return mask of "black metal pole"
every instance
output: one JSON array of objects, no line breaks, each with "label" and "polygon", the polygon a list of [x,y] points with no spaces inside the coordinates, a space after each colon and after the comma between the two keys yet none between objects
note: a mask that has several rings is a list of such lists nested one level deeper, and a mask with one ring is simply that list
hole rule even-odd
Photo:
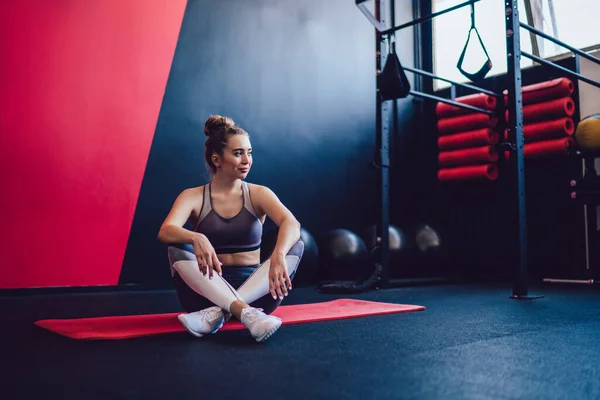
[{"label": "black metal pole", "polygon": [[440,97],[421,92],[410,90],[409,94],[414,96],[424,98],[441,102],[465,109],[490,115],[494,115],[496,113],[493,111],[487,110],[465,104],[454,101]]},{"label": "black metal pole", "polygon": [[465,7],[478,2],[482,0],[470,0],[465,2],[449,8],[414,20],[396,27],[391,28],[383,31],[382,34],[387,35],[402,29],[409,27],[428,21],[446,13],[451,12],[463,7]]},{"label": "black metal pole", "polygon": [[509,140],[515,144],[516,152],[516,160],[510,163],[516,182],[513,182],[518,202],[517,220],[515,226],[518,231],[518,239],[516,243],[517,257],[513,282],[512,299],[531,299],[528,293],[528,269],[527,238],[527,226],[525,192],[525,171],[523,127],[523,113],[521,71],[520,65],[521,57],[518,0],[505,0],[507,64],[507,81],[510,86],[508,93],[508,105],[509,119],[506,124],[509,131]]},{"label": "black metal pole", "polygon": [[591,85],[600,88],[600,83],[599,83],[580,74],[561,66],[549,61],[543,59],[526,52],[522,52],[522,55],[540,64],[552,67],[561,71],[573,78],[578,79]]},{"label": "black metal pole", "polygon": [[544,32],[533,27],[527,24],[521,22],[520,26],[532,32],[565,48],[578,55],[598,64],[600,64],[600,59],[582,51],[567,44],[549,35]]},{"label": "black metal pole", "polygon": [[[380,209],[379,222],[377,225],[377,237],[380,238],[379,243],[379,262],[382,268],[379,284],[380,288],[387,288],[389,285],[389,163],[389,115],[387,102],[383,101],[379,93],[380,89],[379,84],[379,76],[382,70],[381,45],[384,39],[384,35],[376,29],[376,79],[377,83],[376,98],[376,124],[377,136],[376,145],[379,151],[378,158],[380,169],[380,175],[379,179],[380,191]],[[375,17],[377,21],[381,21],[381,0],[375,0]]]},{"label": "black metal pole", "polygon": [[403,70],[411,72],[417,74],[426,76],[435,79],[444,81],[452,84],[458,86],[470,89],[499,98],[503,95],[472,85],[463,83],[456,82],[446,78],[441,77],[429,72],[420,69],[403,66]]}]

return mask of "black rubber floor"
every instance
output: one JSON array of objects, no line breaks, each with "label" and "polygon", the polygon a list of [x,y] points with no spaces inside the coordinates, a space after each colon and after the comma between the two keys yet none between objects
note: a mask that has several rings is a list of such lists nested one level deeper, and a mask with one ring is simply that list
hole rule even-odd
[{"label": "black rubber floor", "polygon": [[457,399],[600,399],[600,290],[587,287],[545,287],[534,291],[547,297],[533,301],[509,300],[510,287],[499,285],[463,285],[392,289],[353,296],[322,295],[311,288],[296,288],[286,304],[324,301],[339,297],[350,297],[379,301],[425,305],[427,311],[348,320],[284,326],[265,344],[256,344],[246,332],[222,332],[208,338],[196,339],[186,333],[118,341],[75,341],[45,331],[32,325],[36,319],[170,312],[179,310],[174,292],[16,297],[0,298],[2,380],[0,384],[0,397],[7,399],[57,398],[66,399]]}]

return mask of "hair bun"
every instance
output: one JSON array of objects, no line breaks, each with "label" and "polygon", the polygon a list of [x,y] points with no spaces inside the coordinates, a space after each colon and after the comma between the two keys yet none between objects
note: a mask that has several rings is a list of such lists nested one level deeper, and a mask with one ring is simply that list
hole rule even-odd
[{"label": "hair bun", "polygon": [[231,127],[236,126],[234,122],[231,118],[218,115],[214,115],[210,117],[205,123],[204,132],[207,136],[211,136],[211,134],[225,127]]}]

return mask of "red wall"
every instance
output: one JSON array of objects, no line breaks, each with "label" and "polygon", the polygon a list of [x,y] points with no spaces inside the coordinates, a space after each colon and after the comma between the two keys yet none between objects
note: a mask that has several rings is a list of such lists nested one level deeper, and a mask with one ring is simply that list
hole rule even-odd
[{"label": "red wall", "polygon": [[0,201],[2,213],[0,245],[0,288],[12,288],[117,284],[140,188],[187,0],[105,0],[101,2],[52,0],[20,0],[0,3]]}]

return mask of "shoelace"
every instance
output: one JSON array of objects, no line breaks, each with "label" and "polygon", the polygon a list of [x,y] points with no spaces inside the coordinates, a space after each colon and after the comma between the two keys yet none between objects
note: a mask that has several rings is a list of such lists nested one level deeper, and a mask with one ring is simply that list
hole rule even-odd
[{"label": "shoelace", "polygon": [[212,307],[206,310],[205,317],[211,322],[221,318],[222,312],[220,308],[216,307]]},{"label": "shoelace", "polygon": [[260,308],[258,309],[252,309],[246,312],[246,318],[247,322],[251,324],[258,318],[259,318],[264,315],[263,311],[264,310]]}]

